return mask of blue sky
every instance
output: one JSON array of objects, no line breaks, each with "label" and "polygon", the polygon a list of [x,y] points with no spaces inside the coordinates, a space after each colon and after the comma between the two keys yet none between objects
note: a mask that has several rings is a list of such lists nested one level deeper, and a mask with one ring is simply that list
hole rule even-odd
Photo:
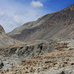
[{"label": "blue sky", "polygon": [[61,10],[68,6],[72,4],[74,4],[74,0],[0,0],[0,23],[4,28],[6,32],[10,32],[11,31],[15,28],[20,26],[27,22],[31,21],[35,21],[36,20],[40,17],[46,14],[60,10]]}]

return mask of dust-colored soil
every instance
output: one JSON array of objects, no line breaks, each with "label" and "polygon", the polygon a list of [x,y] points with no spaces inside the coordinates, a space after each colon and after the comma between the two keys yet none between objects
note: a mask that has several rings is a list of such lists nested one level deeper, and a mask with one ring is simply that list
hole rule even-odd
[{"label": "dust-colored soil", "polygon": [[[62,70],[60,71],[59,69],[63,68],[63,69],[67,67],[68,67],[69,71],[70,69],[69,68],[73,66],[74,66],[74,50],[66,50],[60,51],[56,50],[56,51],[48,53],[45,53],[41,55],[36,55],[30,59],[22,60],[21,59],[22,63],[23,64],[12,67],[12,70],[10,71],[2,72],[5,74],[54,74],[58,73],[59,74],[64,74],[60,72],[62,72]],[[56,71],[56,73],[53,72]],[[63,73],[66,74],[68,73]]]}]

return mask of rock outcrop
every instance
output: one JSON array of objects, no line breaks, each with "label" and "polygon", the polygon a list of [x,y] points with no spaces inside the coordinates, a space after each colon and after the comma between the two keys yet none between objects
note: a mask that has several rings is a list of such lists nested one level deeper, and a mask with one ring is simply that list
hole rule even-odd
[{"label": "rock outcrop", "polygon": [[4,65],[4,64],[0,58],[0,69],[2,69]]},{"label": "rock outcrop", "polygon": [[0,34],[5,33],[5,32],[2,26],[0,24]]},{"label": "rock outcrop", "polygon": [[[17,73],[22,74],[30,74],[28,73],[32,74],[36,74],[34,73],[41,74],[73,74],[74,72],[74,58],[73,60],[74,53],[74,49],[70,49],[68,46],[69,43],[72,43],[70,42],[59,42],[54,44],[56,44],[56,45],[53,52],[49,52],[51,51],[47,52],[45,50],[46,53],[39,54],[39,53],[31,56],[29,52],[29,51],[30,50],[32,50],[33,53],[33,50],[31,49],[33,49],[36,51],[34,52],[37,52],[37,50],[35,50],[37,48],[30,48],[33,46],[36,46],[34,45],[29,45],[29,47],[26,46],[25,46],[24,50],[23,48],[20,48],[21,51],[18,52],[20,52],[19,55],[21,52],[22,50],[23,52],[21,55],[21,57],[24,53],[24,56],[28,53],[28,56],[31,58],[25,58],[27,59],[21,58],[21,64],[16,66],[14,64],[10,72],[8,69],[7,71],[3,71],[4,74],[14,74],[12,73],[19,74]],[[43,51],[42,44],[38,44],[37,46],[40,48],[38,48],[37,49],[41,48],[39,49],[41,50],[42,48],[42,51],[39,52],[41,53]],[[44,45],[47,45],[47,44],[50,45],[50,43],[46,43],[46,44],[44,42]],[[28,50],[25,50],[26,47],[27,47]],[[10,53],[8,54],[13,54],[14,56],[14,53]],[[13,51],[11,48],[10,50],[13,52]],[[52,43],[51,43],[51,44],[55,45]],[[46,48],[43,49],[46,50]],[[25,53],[26,51],[27,53]],[[20,58],[19,56],[18,58]]]}]

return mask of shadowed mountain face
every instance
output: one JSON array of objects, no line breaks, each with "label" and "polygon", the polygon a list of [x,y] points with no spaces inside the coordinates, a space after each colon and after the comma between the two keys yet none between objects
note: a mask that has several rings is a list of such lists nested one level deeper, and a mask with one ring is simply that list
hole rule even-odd
[{"label": "shadowed mountain face", "polygon": [[13,38],[17,39],[18,40],[25,40],[23,41],[32,40],[44,40],[57,39],[61,39],[62,38],[63,39],[74,38],[74,4],[73,4],[68,7],[64,9],[63,10],[48,14],[40,18],[36,21],[31,22],[27,23],[22,26],[15,29],[11,32],[7,34],[9,35]]}]

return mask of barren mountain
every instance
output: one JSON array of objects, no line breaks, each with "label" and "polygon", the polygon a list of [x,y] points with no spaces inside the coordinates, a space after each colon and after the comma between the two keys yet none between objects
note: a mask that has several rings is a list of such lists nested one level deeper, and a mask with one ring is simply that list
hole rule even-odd
[{"label": "barren mountain", "polygon": [[6,48],[10,46],[20,45],[22,42],[11,38],[6,34],[2,26],[0,24],[0,48]]},{"label": "barren mountain", "polygon": [[17,39],[18,40],[25,40],[23,41],[32,40],[43,40],[58,39],[65,39],[74,38],[74,4],[71,5],[64,9],[63,10],[48,14],[40,18],[36,21],[31,22],[27,23],[22,26],[15,29],[11,32],[7,34],[9,35],[13,38]]}]

